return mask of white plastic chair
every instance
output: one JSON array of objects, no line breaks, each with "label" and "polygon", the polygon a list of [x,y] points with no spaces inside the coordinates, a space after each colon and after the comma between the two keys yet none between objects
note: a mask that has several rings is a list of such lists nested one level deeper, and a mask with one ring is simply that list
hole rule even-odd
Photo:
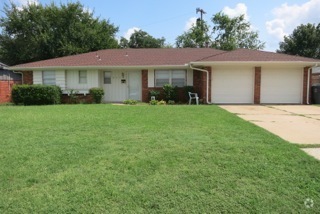
[{"label": "white plastic chair", "polygon": [[189,105],[191,105],[192,100],[195,100],[197,105],[199,105],[199,98],[197,93],[194,93],[188,92],[189,96]]}]

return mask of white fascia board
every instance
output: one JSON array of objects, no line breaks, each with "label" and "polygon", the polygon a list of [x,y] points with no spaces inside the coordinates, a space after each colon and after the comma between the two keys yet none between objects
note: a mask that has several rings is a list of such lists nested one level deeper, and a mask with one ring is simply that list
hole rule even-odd
[{"label": "white fascia board", "polygon": [[218,62],[190,62],[191,65],[200,66],[205,66],[224,65],[252,65],[256,66],[267,65],[291,65],[310,66],[315,66],[320,65],[320,61],[318,62],[314,62],[296,61],[220,61]]},{"label": "white fascia board", "polygon": [[147,66],[60,66],[54,66],[34,67],[9,67],[8,69],[16,71],[33,71],[52,70],[122,70],[126,69],[131,70],[135,70],[140,69],[138,70],[153,68],[181,68],[186,69],[190,66],[186,65],[151,65]]}]

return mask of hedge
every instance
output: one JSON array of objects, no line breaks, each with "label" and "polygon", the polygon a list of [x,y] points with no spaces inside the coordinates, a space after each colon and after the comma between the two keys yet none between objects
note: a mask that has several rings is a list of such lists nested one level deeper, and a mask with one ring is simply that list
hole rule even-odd
[{"label": "hedge", "polygon": [[102,99],[104,95],[104,90],[102,88],[96,87],[94,88],[89,89],[89,92],[92,96],[95,103],[101,103],[102,101]]},{"label": "hedge", "polygon": [[11,95],[13,103],[17,105],[41,105],[60,104],[61,102],[61,97],[62,93],[61,88],[57,86],[39,85],[14,85],[12,89]]}]

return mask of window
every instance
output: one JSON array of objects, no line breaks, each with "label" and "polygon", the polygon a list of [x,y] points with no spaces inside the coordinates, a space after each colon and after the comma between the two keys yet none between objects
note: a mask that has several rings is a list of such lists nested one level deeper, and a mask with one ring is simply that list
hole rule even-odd
[{"label": "window", "polygon": [[56,82],[55,71],[43,71],[42,73],[43,85],[56,85]]},{"label": "window", "polygon": [[181,87],[185,86],[186,84],[186,70],[156,70],[155,73],[155,87],[161,87],[166,84],[170,84],[174,86]]},{"label": "window", "polygon": [[111,72],[109,71],[105,71],[104,74],[104,84],[111,84]]},{"label": "window", "polygon": [[80,84],[84,84],[87,83],[87,71],[83,70],[80,70],[79,73],[79,82]]}]

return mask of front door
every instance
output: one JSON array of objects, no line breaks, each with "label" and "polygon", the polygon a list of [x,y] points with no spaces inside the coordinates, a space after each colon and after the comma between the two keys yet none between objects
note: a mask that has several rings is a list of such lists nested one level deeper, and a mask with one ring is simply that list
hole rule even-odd
[{"label": "front door", "polygon": [[107,102],[122,102],[127,99],[131,99],[141,101],[142,85],[141,75],[141,71],[104,71],[103,74],[103,80],[105,93],[104,97],[104,101]]},{"label": "front door", "polygon": [[131,99],[141,101],[141,93],[142,89],[141,80],[141,71],[128,71],[128,78],[129,82],[128,87],[128,98]]},{"label": "front door", "polygon": [[128,89],[127,84],[128,86],[127,77],[127,72],[121,71],[104,71],[104,88],[105,92],[104,99],[105,102],[121,102],[127,99],[127,93]]}]

